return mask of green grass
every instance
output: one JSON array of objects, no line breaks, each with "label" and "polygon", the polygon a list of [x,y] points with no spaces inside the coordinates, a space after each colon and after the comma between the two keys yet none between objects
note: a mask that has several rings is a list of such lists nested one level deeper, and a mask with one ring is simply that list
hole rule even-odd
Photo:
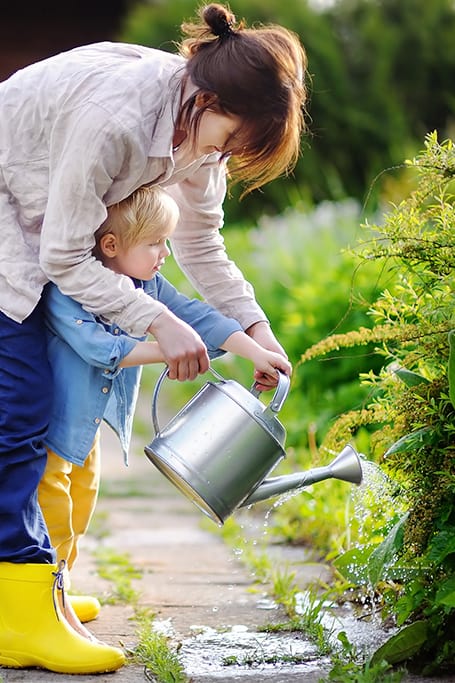
[{"label": "green grass", "polygon": [[[158,683],[187,683],[188,680],[178,659],[177,648],[174,648],[167,637],[153,630],[154,615],[148,610],[142,609],[139,604],[140,592],[134,587],[133,582],[142,578],[142,572],[132,564],[130,557],[127,553],[119,553],[108,547],[101,547],[93,553],[99,576],[111,583],[111,595],[107,598],[101,598],[102,602],[110,604],[124,603],[133,607],[134,611],[133,620],[138,624],[137,633],[138,642],[134,649],[128,651],[129,660],[144,665],[144,675],[146,679]],[[104,529],[106,522],[105,516],[102,520]]]},{"label": "green grass", "polygon": [[169,638],[153,630],[153,617],[146,613],[138,614],[136,616],[139,627],[137,632],[139,640],[138,644],[131,653],[133,661],[144,665],[146,678],[157,683],[187,683],[188,679],[178,658],[177,651],[171,646]]},{"label": "green grass", "polygon": [[102,547],[97,550],[94,553],[98,574],[111,583],[112,591],[111,595],[102,601],[109,604],[126,603],[136,607],[140,594],[133,586],[133,580],[142,578],[142,572],[133,566],[130,561],[128,554],[120,554],[110,548]]}]

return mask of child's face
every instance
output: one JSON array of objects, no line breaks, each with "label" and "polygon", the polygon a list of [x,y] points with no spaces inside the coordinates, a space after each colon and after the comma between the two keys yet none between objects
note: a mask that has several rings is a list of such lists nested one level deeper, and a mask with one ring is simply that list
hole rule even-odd
[{"label": "child's face", "polygon": [[115,255],[105,261],[105,265],[116,272],[134,278],[142,280],[149,280],[154,277],[164,263],[165,259],[170,253],[167,243],[167,235],[158,240],[154,239],[147,239],[132,246],[125,248],[118,244]]}]

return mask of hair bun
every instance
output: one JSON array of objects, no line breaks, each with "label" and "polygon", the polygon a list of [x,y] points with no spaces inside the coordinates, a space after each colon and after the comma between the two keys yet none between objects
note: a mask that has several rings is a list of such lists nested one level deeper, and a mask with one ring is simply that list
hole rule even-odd
[{"label": "hair bun", "polygon": [[215,36],[222,37],[228,36],[234,32],[235,19],[235,15],[230,12],[227,8],[219,4],[209,4],[203,10],[202,15],[205,22],[209,27],[211,31]]}]

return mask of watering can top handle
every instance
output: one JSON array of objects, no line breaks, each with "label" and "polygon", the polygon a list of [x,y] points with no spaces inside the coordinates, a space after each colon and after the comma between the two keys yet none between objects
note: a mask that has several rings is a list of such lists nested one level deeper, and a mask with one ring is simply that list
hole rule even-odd
[{"label": "watering can top handle", "polygon": [[[268,406],[271,411],[276,412],[280,411],[289,392],[290,386],[290,378],[281,371],[277,370],[278,382],[275,392]],[[262,393],[257,389],[254,383],[250,391],[256,398]]]},{"label": "watering can top handle", "polygon": [[[290,384],[290,378],[279,370],[277,368],[278,383],[274,394],[267,408],[274,412],[278,412],[282,409],[283,404],[286,399],[289,392]],[[251,394],[257,397],[262,393],[256,387],[256,383],[254,383],[250,391]],[[222,376],[211,367],[210,366],[210,371],[219,379],[222,381],[226,381]]]},{"label": "watering can top handle", "polygon": [[[272,412],[278,412],[281,408],[288,394],[290,385],[290,381],[289,377],[277,369],[278,379],[278,384],[274,394],[268,407]],[[168,368],[167,365],[161,373],[156,383],[152,398],[152,418],[155,434],[158,435],[160,431],[157,415],[157,400],[160,389],[163,382],[168,373]],[[227,380],[210,366],[209,369],[214,376],[221,381],[225,382]],[[256,398],[261,392],[255,388],[254,384],[250,391]]]},{"label": "watering can top handle", "polygon": [[[159,392],[162,384],[164,380],[168,374],[168,366],[166,366],[160,375],[156,383],[153,394],[152,399],[152,419],[155,435],[158,436],[160,431],[157,414],[157,401]],[[209,369],[215,377],[222,381],[227,381],[210,366]]]}]

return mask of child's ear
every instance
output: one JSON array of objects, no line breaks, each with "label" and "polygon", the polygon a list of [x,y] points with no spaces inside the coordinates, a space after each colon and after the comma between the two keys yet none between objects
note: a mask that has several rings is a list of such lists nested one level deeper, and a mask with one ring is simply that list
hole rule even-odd
[{"label": "child's ear", "polygon": [[116,236],[112,233],[106,233],[100,238],[99,243],[99,248],[101,252],[104,256],[108,258],[114,258],[117,254],[118,245]]}]

